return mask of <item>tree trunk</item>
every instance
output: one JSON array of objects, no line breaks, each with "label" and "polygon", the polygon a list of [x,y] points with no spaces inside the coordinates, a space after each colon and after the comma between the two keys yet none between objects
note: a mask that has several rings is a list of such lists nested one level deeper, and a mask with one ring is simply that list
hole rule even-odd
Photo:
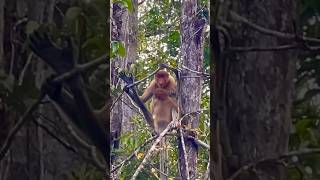
[{"label": "tree trunk", "polygon": [[[116,76],[118,72],[117,67],[127,71],[130,69],[131,64],[135,62],[137,58],[137,44],[136,35],[138,27],[137,26],[137,13],[138,1],[136,0],[132,0],[134,11],[129,13],[128,9],[122,6],[118,3],[113,3],[112,6],[112,20],[111,18],[112,25],[111,29],[112,41],[116,41],[123,42],[126,50],[126,56],[114,58],[111,65],[111,81],[113,86],[119,85],[123,86],[123,82]],[[126,93],[124,93],[120,99],[115,103],[113,108],[111,112],[111,130],[113,138],[114,139],[120,138],[121,132],[126,132],[130,131],[134,129],[134,125],[132,121],[132,117],[137,114],[135,110],[137,110]],[[119,141],[117,140],[113,142],[113,148],[119,148]],[[113,97],[113,101],[115,101],[117,97]]]},{"label": "tree trunk", "polygon": [[[217,66],[217,72],[226,72],[221,77],[217,79],[217,83],[222,85],[217,87],[218,102],[218,118],[220,125],[223,158],[222,165],[224,178],[229,177],[239,168],[249,163],[254,162],[260,159],[270,157],[275,157],[287,152],[288,148],[289,133],[291,122],[291,116],[292,98],[294,87],[293,81],[295,73],[295,62],[297,58],[297,52],[290,50],[282,51],[258,51],[234,53],[226,54],[226,59],[219,59],[224,66]],[[225,1],[228,15],[224,17],[218,17],[221,22],[227,20],[230,24],[231,46],[252,47],[272,47],[286,44],[290,44],[290,41],[275,37],[263,34],[240,22],[234,21],[230,15],[231,10],[246,18],[251,22],[266,28],[288,33],[295,33],[293,24],[297,19],[297,2],[292,0],[275,0],[263,1],[255,0],[251,1],[243,0],[238,1]],[[237,179],[253,179],[266,180],[277,179],[275,180],[287,179],[286,170],[282,165],[275,163],[267,163],[256,166],[254,171],[244,171]],[[217,143],[214,147],[218,147]]]},{"label": "tree trunk", "polygon": [[[124,42],[126,49],[126,56],[122,65],[124,69],[129,70],[130,70],[131,63],[132,64],[136,61],[137,57],[137,42],[138,20],[137,16],[138,10],[138,0],[132,0],[132,3],[134,11],[130,13],[127,9],[127,15],[123,17],[125,18],[123,22],[124,38]],[[138,114],[137,113],[137,109],[138,110],[133,104],[130,99],[128,95],[124,93],[123,100],[123,114],[122,129],[125,133],[126,132],[134,130],[135,126],[132,121],[132,117],[133,117]]]},{"label": "tree trunk", "polygon": [[[203,70],[203,32],[205,21],[197,16],[197,0],[186,0],[182,2],[181,27],[181,43],[182,65],[186,66],[186,67],[195,71],[202,72]],[[202,78],[189,78],[184,76],[194,76],[197,75],[188,70],[184,69],[181,74],[180,93],[181,95],[179,104],[181,112],[181,116],[193,112],[200,111],[200,102],[202,87]],[[197,176],[197,159],[198,147],[196,143],[194,143],[192,139],[184,138],[186,149],[187,154],[184,154],[182,146],[182,139],[178,139],[179,155],[179,166],[182,179],[187,179],[188,175],[190,179],[195,179]],[[195,129],[198,128],[199,122],[199,115],[197,114],[185,118],[182,124],[189,128]],[[194,136],[194,133],[191,132],[188,134]],[[186,168],[185,164],[187,164],[188,172]],[[185,163],[185,155],[187,158]]]}]

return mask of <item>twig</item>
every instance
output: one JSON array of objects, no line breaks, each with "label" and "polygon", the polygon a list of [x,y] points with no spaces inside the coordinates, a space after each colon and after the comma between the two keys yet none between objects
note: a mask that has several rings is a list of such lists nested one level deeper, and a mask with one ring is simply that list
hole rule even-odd
[{"label": "twig", "polygon": [[210,172],[210,162],[207,164],[207,168],[206,172],[204,176],[204,180],[210,180],[209,176]]},{"label": "twig", "polygon": [[68,150],[69,150],[75,153],[78,153],[78,151],[68,143],[58,137],[52,132],[43,124],[39,122],[35,119],[33,119],[33,121],[36,125],[40,127],[46,132],[53,138],[55,139],[63,146]]},{"label": "twig", "polygon": [[25,65],[23,68],[19,77],[18,85],[22,85],[25,73],[31,61],[33,56],[33,52],[31,52],[28,57]]},{"label": "twig", "polygon": [[313,149],[305,149],[294,151],[289,152],[284,154],[277,157],[265,158],[263,158],[255,162],[250,163],[244,166],[243,166],[239,169],[232,175],[226,180],[232,180],[234,179],[242,173],[242,172],[247,170],[253,168],[259,164],[270,161],[277,161],[283,159],[289,158],[293,156],[299,156],[313,154],[320,153],[320,148],[317,148]]},{"label": "twig", "polygon": [[163,68],[159,67],[158,69],[153,72],[148,76],[144,78],[129,85],[128,84],[128,88],[132,87],[136,85],[137,85],[142,82],[149,78],[155,74],[160,70]]},{"label": "twig", "polygon": [[85,158],[83,155],[84,159],[85,159],[88,161],[100,171],[103,172],[105,172],[105,168],[104,164],[100,161],[99,160],[97,156],[96,149],[93,145],[91,145],[85,140],[81,138],[70,124],[65,117],[66,115],[61,109],[57,107],[58,105],[53,101],[50,102],[53,104],[57,111],[60,116],[60,119],[64,121],[69,132],[76,141],[78,145],[82,146],[84,148],[88,151],[90,152],[91,158]]},{"label": "twig", "polygon": [[186,150],[184,139],[184,138],[181,127],[180,126],[179,131],[181,139],[181,141],[183,152],[184,153],[183,156],[185,164],[184,164],[186,169],[185,173],[186,171],[186,174],[187,180],[191,179],[190,178],[189,173],[189,167],[187,161],[188,163],[188,160]]},{"label": "twig", "polygon": [[[294,40],[297,40],[297,34],[284,33],[277,31],[265,28],[261,26],[251,22],[247,19],[246,18],[241,16],[235,12],[234,11],[230,11],[231,18],[232,18],[237,21],[241,22],[258,31],[265,34],[282,38]],[[300,37],[298,37],[300,39],[307,42],[318,43],[320,43],[320,39],[313,38],[302,36]]]},{"label": "twig", "polygon": [[138,109],[140,108],[136,107],[133,103],[132,106],[128,104],[128,103],[121,99],[121,102],[125,103],[123,104],[125,105],[134,111],[142,117],[143,117],[143,115]]},{"label": "twig", "polygon": [[200,140],[195,138],[195,137],[188,135],[187,137],[191,139],[197,143],[198,144],[209,150],[210,150],[210,146],[204,142]]},{"label": "twig", "polygon": [[36,101],[32,105],[23,115],[15,125],[9,133],[8,136],[5,141],[1,148],[0,153],[0,159],[1,161],[10,147],[13,140],[16,134],[21,128],[27,120],[28,118],[32,113],[38,106],[41,102],[45,95],[43,92]]},{"label": "twig", "polygon": [[[95,167],[101,172],[105,172],[105,169],[103,164],[98,160],[97,155],[95,152],[96,151],[94,147],[93,147],[80,137],[79,136],[73,128],[61,115],[61,111],[54,106],[60,115],[61,120],[63,120],[66,124],[66,126],[73,138],[75,138],[77,143],[88,151],[90,152],[91,157],[88,157],[84,155],[77,150],[76,153],[85,160],[87,161]],[[52,120],[46,116],[42,114],[37,115],[40,116],[47,121],[51,121],[52,123]],[[52,101],[51,102],[52,104]]]},{"label": "twig", "polygon": [[210,76],[210,74],[202,72],[201,72],[194,70],[191,69],[183,65],[182,64],[182,68],[183,68],[194,73],[203,75],[204,76]]},{"label": "twig", "polygon": [[120,163],[114,167],[111,171],[111,173],[112,173],[118,169],[133,158],[135,155],[135,154],[139,152],[141,148],[145,146],[152,141],[158,137],[159,136],[154,136],[152,137],[147,140],[142,144],[136,148],[133,152],[133,153]]},{"label": "twig", "polygon": [[122,90],[121,94],[118,96],[112,104],[110,108],[110,112],[112,110],[115,105],[118,100],[119,102],[119,100],[122,96],[124,92],[124,90]]},{"label": "twig", "polygon": [[144,3],[146,0],[142,0],[142,1],[138,3],[138,6]]},{"label": "twig", "polygon": [[156,145],[159,143],[169,130],[171,130],[175,122],[176,121],[171,121],[168,125],[157,138],[156,140],[148,151],[146,155],[140,164],[135,172],[131,178],[131,180],[135,180],[137,177],[139,173],[143,168],[147,161],[152,155],[152,154],[156,148]]},{"label": "twig", "polygon": [[70,71],[67,72],[53,79],[52,81],[57,83],[62,82],[62,81],[71,77],[78,73],[83,72],[89,69],[100,65],[106,63],[109,56],[110,55],[105,54],[88,63],[80,65],[77,66]]}]

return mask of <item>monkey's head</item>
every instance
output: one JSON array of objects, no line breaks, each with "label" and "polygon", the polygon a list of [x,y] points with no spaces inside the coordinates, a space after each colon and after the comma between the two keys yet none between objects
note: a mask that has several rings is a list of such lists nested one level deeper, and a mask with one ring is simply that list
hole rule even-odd
[{"label": "monkey's head", "polygon": [[155,78],[157,86],[161,88],[165,88],[168,85],[169,81],[169,73],[167,71],[163,70],[159,70],[155,75]]},{"label": "monkey's head", "polygon": [[160,100],[165,100],[168,96],[168,91],[162,88],[157,88],[156,90],[155,88],[154,94],[155,98],[159,99]]}]

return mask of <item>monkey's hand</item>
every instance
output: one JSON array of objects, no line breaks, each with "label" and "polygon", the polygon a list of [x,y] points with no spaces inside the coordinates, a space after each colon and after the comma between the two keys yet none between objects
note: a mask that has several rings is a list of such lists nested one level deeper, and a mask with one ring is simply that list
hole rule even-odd
[{"label": "monkey's hand", "polygon": [[49,37],[47,33],[41,32],[38,30],[31,34],[29,38],[30,38],[29,45],[33,52],[40,57],[44,61],[55,71],[59,74],[62,74],[69,71],[74,68],[78,55],[73,40],[69,36],[66,40],[66,44],[65,47],[61,48],[52,42],[50,37]]}]

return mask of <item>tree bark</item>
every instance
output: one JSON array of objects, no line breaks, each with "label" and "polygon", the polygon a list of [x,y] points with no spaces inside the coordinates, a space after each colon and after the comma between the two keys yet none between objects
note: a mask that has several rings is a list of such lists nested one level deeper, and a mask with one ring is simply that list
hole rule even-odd
[{"label": "tree bark", "polygon": [[[218,107],[217,111],[220,123],[220,127],[223,158],[222,165],[224,178],[230,177],[237,169],[249,163],[268,157],[275,157],[287,152],[288,148],[289,133],[291,124],[291,117],[292,99],[294,88],[295,64],[297,57],[296,51],[288,50],[282,51],[260,51],[233,53],[226,54],[226,59],[219,59],[224,66],[217,66],[219,72],[226,72],[217,81],[222,85],[217,87],[218,94]],[[223,5],[227,6],[229,10],[225,11],[228,15],[224,17],[218,17],[221,22],[225,20],[230,22],[231,46],[252,47],[269,47],[290,44],[290,41],[275,37],[265,35],[238,21],[234,21],[230,15],[231,10],[246,18],[251,22],[266,28],[288,33],[294,33],[293,22],[297,22],[297,1],[287,0],[274,0],[264,1],[254,0],[252,1],[240,0],[238,1],[224,1]],[[254,171],[244,171],[237,179],[257,179],[261,180],[274,179],[287,179],[286,171],[282,165],[275,163],[267,163],[256,166]],[[215,143],[214,147],[219,146]]]},{"label": "tree bark", "polygon": [[[138,22],[137,17],[138,0],[132,0],[134,12],[129,12],[127,8],[124,7],[118,3],[113,3],[112,7],[112,40],[115,41],[123,42],[126,50],[126,56],[114,58],[111,65],[111,72],[112,70],[111,78],[113,86],[120,85],[123,87],[124,83],[116,76],[118,72],[117,67],[127,71],[130,70],[131,64],[135,62],[137,58],[137,42],[136,38],[137,32],[138,27],[137,26]],[[122,97],[115,104],[111,112],[111,130],[114,137],[112,138],[119,138],[122,132],[126,132],[130,131],[134,129],[134,125],[131,118],[137,114],[135,110],[137,110],[126,93],[123,93]],[[119,142],[117,139],[113,144],[113,148],[119,148]],[[113,101],[115,101],[117,97],[113,97]]]},{"label": "tree bark", "polygon": [[[202,72],[203,70],[203,36],[205,21],[197,16],[197,0],[186,0],[182,2],[181,27],[181,45],[182,65],[186,66],[186,67],[195,71]],[[179,105],[181,112],[181,117],[185,114],[198,111],[200,110],[200,102],[202,87],[203,82],[201,78],[181,78],[180,93],[181,95]],[[186,180],[188,175],[191,179],[195,179],[197,176],[197,159],[198,147],[196,143],[191,139],[184,137],[185,144],[186,148],[186,155],[183,151],[181,138],[178,139],[179,155],[179,165],[181,178]],[[191,116],[186,117],[182,123],[186,127],[194,129],[198,128],[199,122],[199,114]],[[185,69],[181,72],[181,76],[194,76],[195,74]],[[187,158],[188,173],[185,165],[186,163],[184,158],[184,154]],[[190,135],[196,135],[190,132]]]}]

